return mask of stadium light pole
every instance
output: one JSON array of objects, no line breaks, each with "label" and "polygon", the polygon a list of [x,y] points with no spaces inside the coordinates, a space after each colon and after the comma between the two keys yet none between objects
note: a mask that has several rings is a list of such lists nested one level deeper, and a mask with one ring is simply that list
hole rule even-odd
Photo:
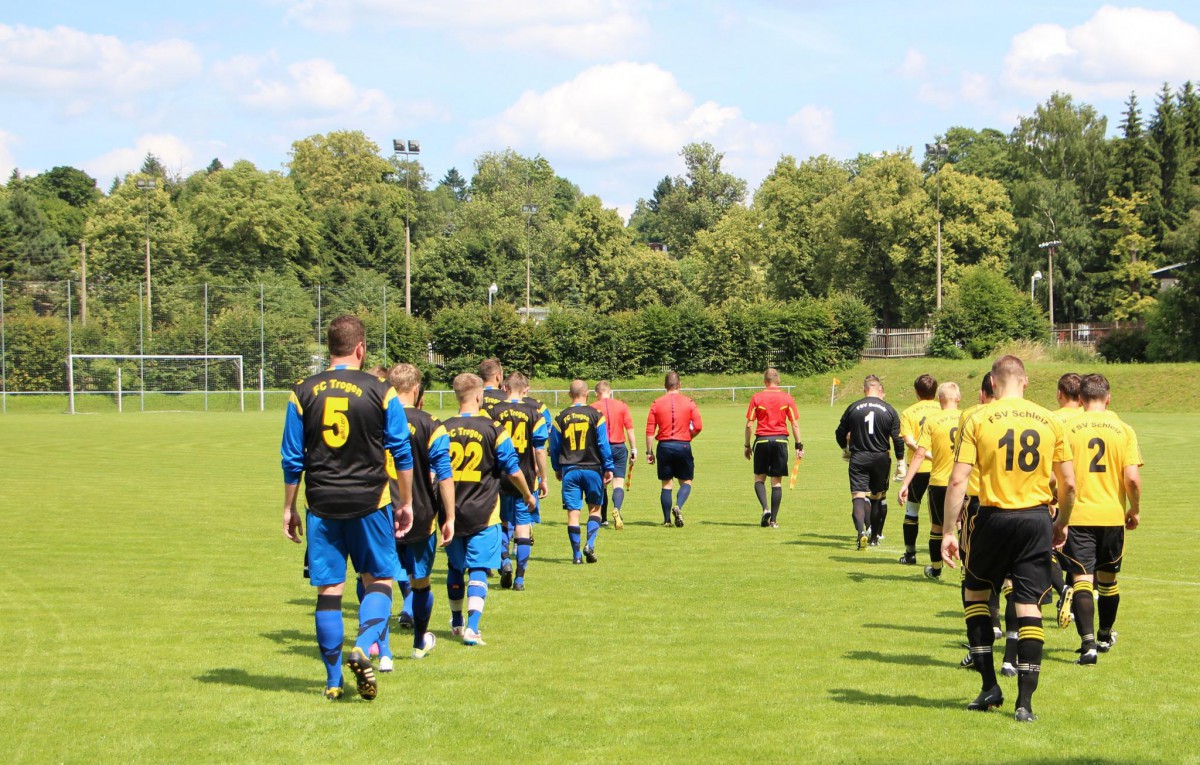
[{"label": "stadium light pole", "polygon": [[[406,196],[405,213],[405,306],[407,315],[411,315],[411,240],[410,213],[411,199],[410,184],[411,166],[406,166],[405,173]],[[395,155],[404,154],[406,165],[410,165],[412,156],[420,153],[420,140],[393,139],[393,147]]]},{"label": "stadium light pole", "polygon": [[1030,290],[1031,302],[1035,302],[1035,288],[1036,282],[1043,279],[1043,273],[1039,270],[1034,272],[1031,278],[1031,286]]},{"label": "stadium light pole", "polygon": [[936,193],[936,234],[937,238],[936,291],[936,306],[939,310],[942,305],[942,218],[940,208],[940,191],[941,187],[940,174],[949,150],[947,145],[939,140],[933,144],[925,144],[925,150],[927,155],[933,154],[937,161],[937,167],[935,171],[937,192]]},{"label": "stadium light pole", "polygon": [[488,307],[491,308],[493,303],[493,298],[498,291],[498,285],[494,282],[489,285],[487,292],[488,296]]},{"label": "stadium light pole", "polygon": [[151,248],[149,235],[150,231],[150,196],[144,192],[153,192],[157,187],[156,179],[141,179],[136,182],[136,187],[144,193],[146,218],[145,229],[145,270],[146,292],[146,305],[148,334],[152,334],[152,311],[151,288]]},{"label": "stadium light pole", "polygon": [[524,204],[521,209],[522,213],[527,216],[526,234],[525,238],[526,260],[526,284],[525,315],[523,321],[528,321],[531,313],[531,254],[529,238],[529,231],[531,224],[532,218],[538,211],[538,206],[534,204]]},{"label": "stadium light pole", "polygon": [[1056,248],[1062,245],[1061,240],[1050,240],[1052,241],[1043,242],[1038,245],[1039,249],[1044,249],[1048,251],[1048,269],[1047,273],[1048,293],[1048,303],[1049,319],[1053,333],[1055,323],[1054,318],[1054,292],[1053,269],[1053,260]]}]

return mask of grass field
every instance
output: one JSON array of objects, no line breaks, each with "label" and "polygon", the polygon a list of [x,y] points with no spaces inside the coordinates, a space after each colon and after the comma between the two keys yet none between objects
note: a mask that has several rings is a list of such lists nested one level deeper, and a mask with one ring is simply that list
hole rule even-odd
[{"label": "grass field", "polygon": [[[1200,762],[1194,739],[1200,704],[1200,674],[1192,657],[1200,634],[1200,590],[1194,500],[1199,495],[1197,408],[1119,407],[1139,432],[1146,458],[1143,526],[1129,537],[1116,648],[1093,669],[1073,666],[1076,633],[1049,629],[1035,726],[1018,726],[1010,719],[1016,682],[1006,679],[1004,713],[970,714],[962,706],[977,692],[977,676],[956,668],[964,632],[957,582],[928,582],[917,567],[899,567],[901,510],[894,499],[883,546],[860,553],[852,548],[845,471],[831,435],[844,402],[833,410],[816,396],[827,380],[810,382],[801,413],[808,452],[796,491],[786,491],[779,530],[761,529],[741,446],[743,404],[709,403],[696,449],[699,476],[682,529],[660,529],[656,484],[643,461],[626,500],[626,530],[601,532],[597,566],[571,567],[562,514],[547,503],[524,593],[492,590],[482,625],[488,646],[468,649],[449,638],[440,559],[435,577],[437,650],[423,663],[399,659],[376,701],[322,702],[323,673],[313,641],[313,592],[299,576],[302,550],[280,536],[279,412],[82,416],[16,415],[0,418],[4,456],[0,492],[0,736],[6,762],[198,761],[224,763],[366,759],[412,762]],[[1127,401],[1175,384],[1155,380],[1116,391]],[[912,379],[916,362],[885,366],[889,380]],[[406,656],[407,634],[395,633],[396,656]],[[354,597],[346,603],[347,629],[353,634]]]}]

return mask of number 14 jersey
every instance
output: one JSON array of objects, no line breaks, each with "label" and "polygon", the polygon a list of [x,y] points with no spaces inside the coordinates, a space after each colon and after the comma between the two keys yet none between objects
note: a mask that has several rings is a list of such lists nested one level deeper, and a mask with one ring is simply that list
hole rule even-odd
[{"label": "number 14 jersey", "polygon": [[1072,461],[1071,445],[1065,440],[1062,422],[1044,407],[1023,399],[1002,399],[978,407],[964,418],[954,462],[973,464],[979,476],[979,499],[981,505],[1013,510],[1051,504],[1052,495],[1050,481],[1053,464]]}]

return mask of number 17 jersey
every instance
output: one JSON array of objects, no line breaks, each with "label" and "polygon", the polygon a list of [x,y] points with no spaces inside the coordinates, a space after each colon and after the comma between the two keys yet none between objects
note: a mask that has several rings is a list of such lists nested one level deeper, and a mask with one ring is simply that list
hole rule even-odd
[{"label": "number 17 jersey", "polygon": [[1062,422],[1047,409],[1025,399],[1002,399],[978,407],[964,418],[954,461],[974,465],[979,475],[979,500],[981,505],[1013,510],[1049,505],[1053,496],[1049,485],[1053,464],[1072,461],[1071,445],[1065,440]]}]

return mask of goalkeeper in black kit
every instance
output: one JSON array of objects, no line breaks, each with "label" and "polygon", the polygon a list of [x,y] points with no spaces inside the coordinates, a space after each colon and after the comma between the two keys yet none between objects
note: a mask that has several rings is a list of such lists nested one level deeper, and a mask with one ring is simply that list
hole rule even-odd
[{"label": "goalkeeper in black kit", "polygon": [[836,441],[849,461],[849,477],[853,508],[852,515],[857,535],[857,546],[861,551],[869,545],[877,545],[882,534],[887,512],[886,495],[890,474],[891,462],[888,452],[890,445],[895,454],[899,473],[904,473],[903,457],[905,444],[900,434],[900,416],[892,406],[884,401],[884,388],[878,377],[869,374],[864,381],[864,396],[847,407],[835,432]]}]

